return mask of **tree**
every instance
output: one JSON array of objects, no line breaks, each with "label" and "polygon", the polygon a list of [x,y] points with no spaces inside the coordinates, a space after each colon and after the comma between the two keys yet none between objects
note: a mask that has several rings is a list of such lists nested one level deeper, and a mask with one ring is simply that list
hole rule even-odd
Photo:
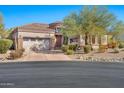
[{"label": "tree", "polygon": [[112,26],[110,31],[112,32],[112,38],[116,39],[117,41],[121,41],[119,40],[123,37],[120,36],[124,34],[124,23],[121,21],[119,21],[114,24],[112,25],[114,26]]},{"label": "tree", "polygon": [[5,38],[6,36],[5,27],[4,29],[3,20],[2,14],[0,14],[0,38]]},{"label": "tree", "polygon": [[63,21],[63,26],[62,31],[63,35],[68,36],[74,36],[79,34],[79,26],[77,22],[78,18],[78,15],[75,13],[71,13],[70,15],[65,17]]},{"label": "tree", "polygon": [[106,33],[108,29],[112,24],[115,20],[115,16],[109,12],[106,8],[107,7],[93,6],[84,6],[84,8],[80,13],[79,18],[80,16],[80,23],[79,23],[81,26],[80,25],[82,33],[86,34],[85,35],[85,43],[88,44],[89,44],[88,39],[89,36],[94,35],[102,35]]},{"label": "tree", "polygon": [[0,36],[1,38],[5,38],[6,34],[4,27],[4,25],[2,24],[0,24]]},{"label": "tree", "polygon": [[6,38],[10,38],[10,35],[14,28],[6,29],[5,28],[3,22],[3,18],[1,13],[0,15],[0,38],[5,39]]},{"label": "tree", "polygon": [[68,37],[70,37],[75,36],[80,34],[79,27],[78,22],[77,24],[78,16],[76,13],[71,13],[70,15],[65,17],[63,21],[63,25],[62,32],[64,36],[64,44],[67,44],[68,42]]},{"label": "tree", "polygon": [[115,22],[116,19],[114,15],[107,10],[107,8],[102,6],[103,7],[99,6],[84,6],[83,8],[78,14],[74,13],[73,13],[66,17],[65,18],[63,22],[64,23],[64,27],[63,25],[64,29],[61,31],[65,33],[64,34],[68,36],[73,35],[85,35],[85,44],[89,44],[88,39],[90,36],[95,35],[101,35],[106,33],[114,22]]},{"label": "tree", "polygon": [[1,12],[0,14],[0,24],[4,23],[3,22],[3,17]]},{"label": "tree", "polygon": [[12,31],[16,28],[9,28],[11,29],[7,29],[6,32],[6,38],[11,39]]},{"label": "tree", "polygon": [[10,35],[13,30],[13,28],[7,29],[5,29],[3,24],[0,24],[0,37],[4,39],[6,38],[10,38]]}]

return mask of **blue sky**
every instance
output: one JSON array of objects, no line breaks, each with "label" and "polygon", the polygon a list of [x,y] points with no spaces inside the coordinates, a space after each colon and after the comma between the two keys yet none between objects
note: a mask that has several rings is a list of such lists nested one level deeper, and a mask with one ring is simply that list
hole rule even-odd
[{"label": "blue sky", "polygon": [[[0,6],[0,11],[2,14],[4,18],[4,23],[6,28],[9,28],[19,26],[30,23],[50,23],[56,21],[60,21],[66,16],[70,13],[74,11],[76,11],[76,12],[81,10],[82,9],[82,5],[65,5],[61,6],[63,5],[58,6],[48,5],[42,6],[44,5],[38,6],[17,6],[19,5],[15,6],[13,5],[9,6],[5,5],[7,6]],[[115,14],[118,19],[124,21],[124,6],[114,5],[112,6],[108,6],[109,11]]]}]

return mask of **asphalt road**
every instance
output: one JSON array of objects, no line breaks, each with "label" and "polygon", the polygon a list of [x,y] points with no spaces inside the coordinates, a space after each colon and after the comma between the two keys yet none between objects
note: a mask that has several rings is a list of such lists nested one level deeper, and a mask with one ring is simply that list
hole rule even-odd
[{"label": "asphalt road", "polygon": [[14,63],[0,64],[0,87],[12,87],[17,88],[15,87],[22,88],[36,88],[34,87],[41,88],[101,88],[106,87],[104,88],[117,87],[124,87],[124,63],[108,63],[90,62],[28,62],[26,63]]}]

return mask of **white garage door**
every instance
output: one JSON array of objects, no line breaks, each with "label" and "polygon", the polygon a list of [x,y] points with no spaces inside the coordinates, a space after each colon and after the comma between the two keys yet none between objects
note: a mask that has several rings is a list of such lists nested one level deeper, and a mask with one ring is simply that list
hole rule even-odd
[{"label": "white garage door", "polygon": [[37,47],[39,51],[40,50],[48,50],[50,47],[50,39],[46,38],[42,38],[38,39],[34,38],[30,38],[24,37],[23,40],[23,47],[28,50],[30,50],[32,46],[33,47]]}]

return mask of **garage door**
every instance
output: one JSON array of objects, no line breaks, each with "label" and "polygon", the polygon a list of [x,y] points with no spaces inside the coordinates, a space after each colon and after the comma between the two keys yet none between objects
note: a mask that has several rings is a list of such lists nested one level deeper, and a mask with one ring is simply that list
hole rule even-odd
[{"label": "garage door", "polygon": [[37,42],[38,45],[40,50],[45,50],[43,49],[47,50],[50,49],[50,39],[38,39]]},{"label": "garage door", "polygon": [[48,38],[37,38],[39,39],[35,38],[31,38],[25,37],[23,39],[23,47],[28,50],[32,48],[33,47],[35,47],[39,50],[46,50],[50,49],[50,39]]}]

